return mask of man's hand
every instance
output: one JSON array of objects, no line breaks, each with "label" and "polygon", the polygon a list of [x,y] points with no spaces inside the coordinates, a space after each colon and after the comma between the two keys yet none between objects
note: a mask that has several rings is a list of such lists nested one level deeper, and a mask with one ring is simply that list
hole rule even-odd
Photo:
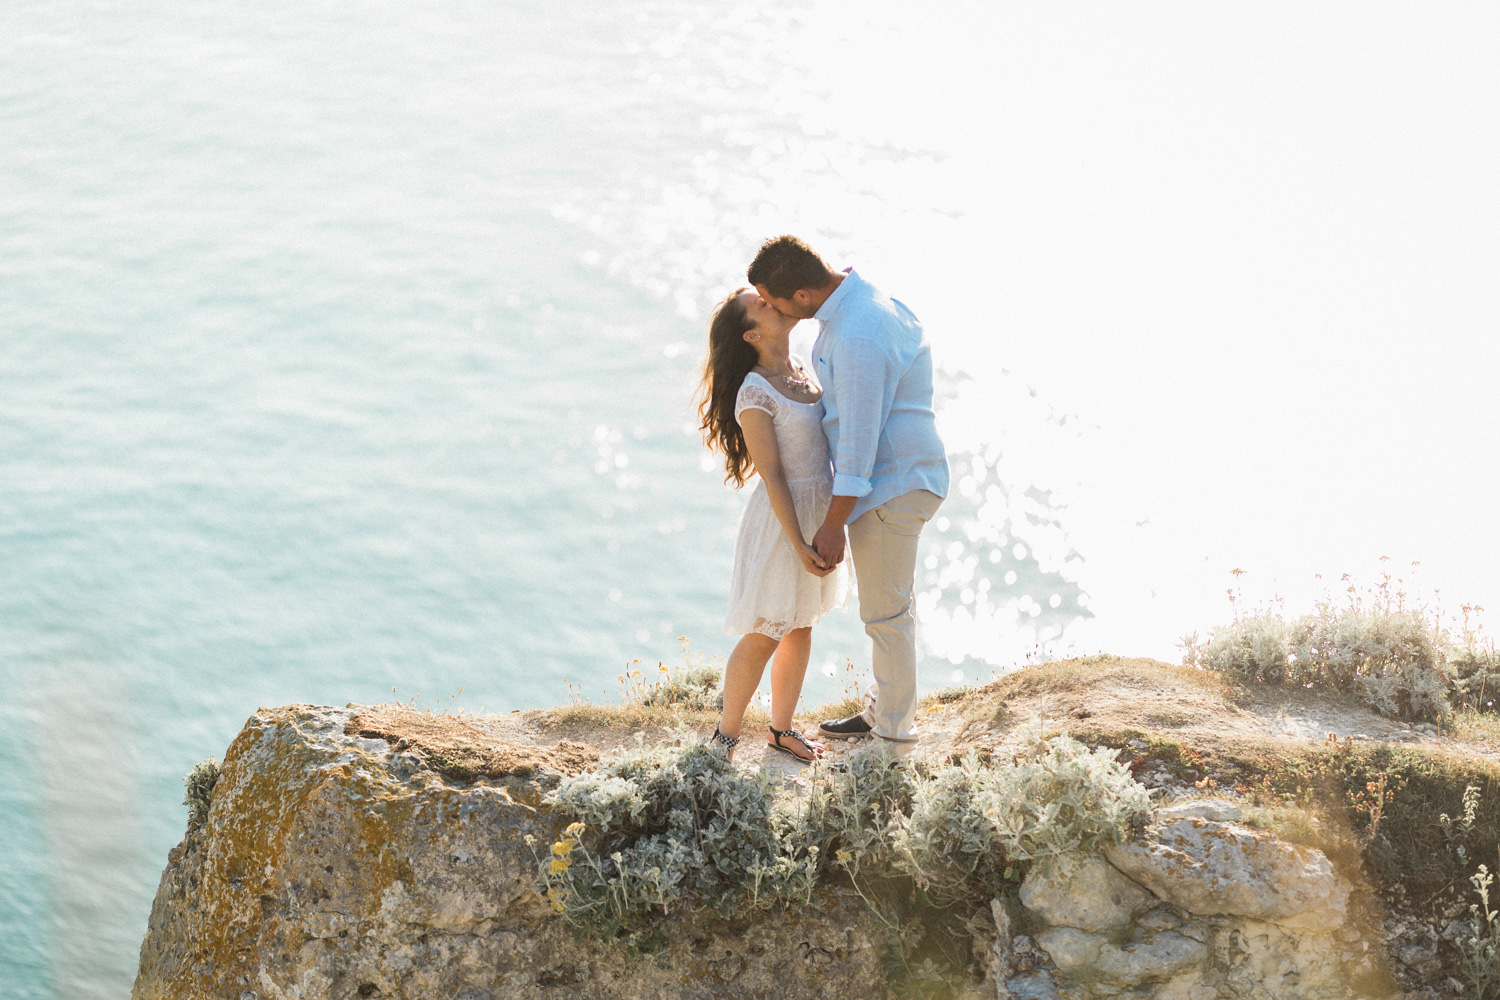
[{"label": "man's hand", "polygon": [[840,523],[825,521],[814,535],[811,545],[822,560],[830,569],[843,561],[846,547],[846,534],[844,525]]},{"label": "man's hand", "polygon": [[831,500],[829,508],[824,520],[812,540],[812,546],[830,569],[838,565],[844,559],[847,541],[845,527],[857,499],[852,496],[834,495]]}]

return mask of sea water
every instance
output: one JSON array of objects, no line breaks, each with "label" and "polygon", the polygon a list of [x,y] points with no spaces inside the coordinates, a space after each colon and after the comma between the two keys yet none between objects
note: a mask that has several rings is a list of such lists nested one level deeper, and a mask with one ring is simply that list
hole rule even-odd
[{"label": "sea water", "polygon": [[[729,651],[720,627],[740,497],[701,447],[693,401],[708,311],[737,284],[760,239],[791,230],[900,297],[925,319],[938,365],[938,414],[953,468],[953,494],[925,536],[918,581],[923,689],[984,680],[1031,659],[1101,650],[1173,658],[1180,635],[1227,619],[1226,587],[1303,598],[1345,574],[1414,573],[1451,605],[1498,599],[1492,517],[1497,226],[1496,149],[1482,128],[1500,79],[1483,49],[1494,14],[1279,5],[1234,12],[1171,4],[1129,12],[1094,4],[1025,12],[963,2],[917,15],[902,3],[484,2],[195,5],[187,2],[9,2],[0,17],[0,837],[0,976],[17,999],[120,997],[128,991],[157,876],[184,826],[181,776],[224,748],[258,705],[393,701],[489,712],[617,696],[623,672]],[[840,694],[867,657],[850,612],[819,626],[804,708]]]}]

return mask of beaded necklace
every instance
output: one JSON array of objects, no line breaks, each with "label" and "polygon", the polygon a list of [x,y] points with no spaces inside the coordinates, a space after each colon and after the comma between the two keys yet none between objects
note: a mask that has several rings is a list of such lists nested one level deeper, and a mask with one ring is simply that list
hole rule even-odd
[{"label": "beaded necklace", "polygon": [[766,370],[773,377],[779,377],[785,386],[790,390],[802,393],[812,392],[812,377],[802,366],[793,362],[789,373],[778,376]]}]

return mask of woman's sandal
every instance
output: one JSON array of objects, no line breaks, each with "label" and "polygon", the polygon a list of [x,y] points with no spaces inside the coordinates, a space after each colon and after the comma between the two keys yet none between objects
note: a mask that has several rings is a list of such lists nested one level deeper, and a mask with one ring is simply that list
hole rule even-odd
[{"label": "woman's sandal", "polygon": [[[802,763],[811,763],[821,758],[826,747],[822,744],[810,741],[795,729],[781,730],[767,726],[774,739],[767,741],[768,747],[783,753]],[[784,736],[800,742],[811,756],[804,757],[796,752],[790,747],[780,742]]]},{"label": "woman's sandal", "polygon": [[714,734],[705,741],[707,745],[713,748],[724,750],[725,754],[731,758],[735,748],[740,740],[739,737],[728,737],[721,732],[717,725]]}]

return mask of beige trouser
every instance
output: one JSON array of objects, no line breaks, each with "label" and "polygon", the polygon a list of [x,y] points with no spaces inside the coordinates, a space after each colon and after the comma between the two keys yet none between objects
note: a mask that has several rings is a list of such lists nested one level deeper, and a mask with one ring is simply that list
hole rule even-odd
[{"label": "beige trouser", "polygon": [[919,538],[923,527],[935,514],[943,499],[926,490],[915,490],[897,497],[861,515],[848,527],[849,547],[856,575],[861,617],[872,643],[872,664],[874,681],[867,692],[868,716],[877,737],[912,744],[919,738],[915,726],[916,692],[916,635],[913,590]]}]

